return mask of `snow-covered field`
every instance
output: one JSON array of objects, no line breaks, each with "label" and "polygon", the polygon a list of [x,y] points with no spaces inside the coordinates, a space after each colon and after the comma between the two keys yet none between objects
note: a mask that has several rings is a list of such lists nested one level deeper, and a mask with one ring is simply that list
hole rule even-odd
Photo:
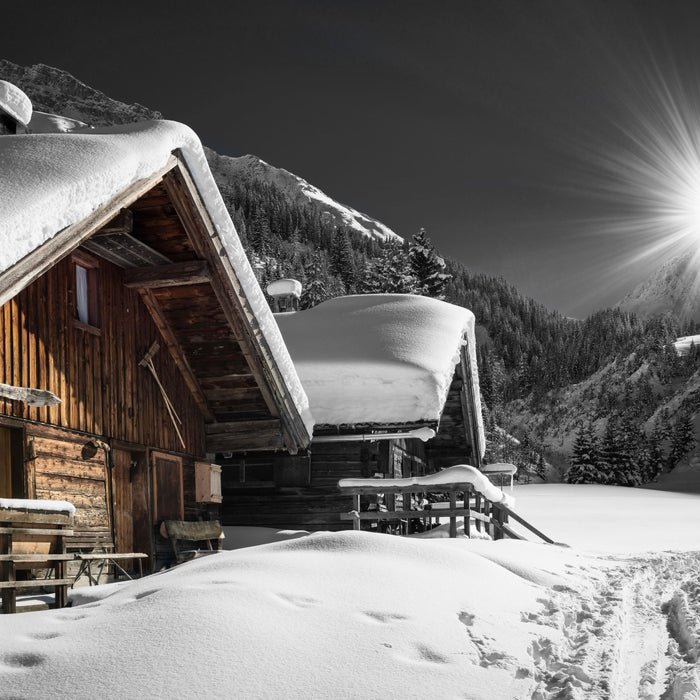
[{"label": "snow-covered field", "polygon": [[[0,697],[5,698],[321,698],[462,698],[491,700],[519,698],[700,698],[697,661],[700,648],[700,557],[699,526],[700,496],[617,488],[551,485],[516,487],[516,510],[567,547],[512,541],[417,539],[354,532],[314,534],[240,531],[246,541],[284,540],[229,551],[133,582],[75,590],[72,609],[0,617]],[[234,532],[228,545],[240,545]]]}]

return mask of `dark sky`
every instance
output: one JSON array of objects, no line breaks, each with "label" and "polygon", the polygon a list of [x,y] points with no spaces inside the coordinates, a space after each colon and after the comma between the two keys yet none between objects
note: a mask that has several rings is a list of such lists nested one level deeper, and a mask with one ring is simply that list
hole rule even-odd
[{"label": "dark sky", "polygon": [[[694,140],[700,58],[700,2],[473,0],[435,2],[329,1],[182,2],[29,3],[2,8],[0,46],[4,57],[24,65],[40,62],[59,67],[116,99],[144,104],[193,127],[206,144],[229,156],[253,153],[310,181],[333,197],[375,217],[406,238],[424,226],[438,248],[473,269],[503,276],[525,293],[564,313],[580,316],[619,299],[681,244],[667,245],[665,201],[654,200],[659,187],[675,191],[674,178],[694,182],[698,145]],[[673,125],[668,103],[681,112],[683,138],[665,134]],[[658,160],[671,149],[685,163],[683,172]],[[656,176],[646,180],[645,167]]]}]

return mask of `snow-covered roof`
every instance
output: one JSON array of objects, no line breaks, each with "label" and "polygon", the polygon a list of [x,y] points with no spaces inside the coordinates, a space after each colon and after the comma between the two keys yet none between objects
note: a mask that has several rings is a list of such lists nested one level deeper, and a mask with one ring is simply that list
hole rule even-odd
[{"label": "snow-covered roof", "polygon": [[475,316],[467,309],[430,298],[413,295],[376,294],[340,297],[322,303],[306,311],[277,316],[277,320],[309,401],[316,423],[334,425],[373,423],[389,424],[439,420],[465,337],[472,365],[476,402],[475,411],[481,427],[474,330]]},{"label": "snow-covered roof", "polygon": [[10,115],[24,126],[28,124],[32,116],[32,105],[30,100],[25,93],[16,86],[4,80],[0,80],[0,110],[4,111]]},{"label": "snow-covered roof", "polygon": [[0,273],[4,272],[65,228],[81,221],[137,181],[149,177],[165,166],[172,153],[178,149],[182,154],[252,310],[298,410],[310,433],[313,427],[307,398],[265,298],[258,284],[209,168],[199,139],[189,127],[171,121],[151,121],[110,127],[75,131],[71,133],[29,134],[0,137]]},{"label": "snow-covered roof", "polygon": [[289,278],[283,278],[274,281],[267,286],[266,290],[268,295],[272,297],[281,296],[293,296],[298,299],[301,296],[302,286],[298,280]]}]

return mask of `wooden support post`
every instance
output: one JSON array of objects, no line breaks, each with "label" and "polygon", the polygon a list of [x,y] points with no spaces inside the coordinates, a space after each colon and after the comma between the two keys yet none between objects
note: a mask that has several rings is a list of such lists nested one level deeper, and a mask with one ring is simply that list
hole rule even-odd
[{"label": "wooden support post", "polygon": [[[481,495],[478,491],[475,494],[475,509],[477,513],[481,514],[482,510],[481,499]],[[479,533],[483,532],[482,531],[482,525],[480,519],[476,519],[475,522],[476,528]]]},{"label": "wooden support post", "polygon": [[[456,538],[457,534],[457,519],[455,515],[451,515],[450,518],[449,534],[450,538]],[[449,495],[450,501],[450,508],[453,512],[456,508],[456,491],[451,490]]]},{"label": "wooden support post", "polygon": [[360,530],[361,521],[359,516],[360,510],[360,494],[353,494],[353,509],[357,515],[353,520],[353,530]]},{"label": "wooden support post", "polygon": [[466,537],[471,537],[471,524],[470,526],[471,518],[470,512],[471,490],[471,485],[465,489],[464,496],[464,507],[467,512],[464,518],[464,532]]},{"label": "wooden support post", "polygon": [[503,539],[503,528],[501,527],[503,523],[503,512],[497,507],[492,505],[491,510],[491,516],[493,523],[493,539],[498,540]]}]

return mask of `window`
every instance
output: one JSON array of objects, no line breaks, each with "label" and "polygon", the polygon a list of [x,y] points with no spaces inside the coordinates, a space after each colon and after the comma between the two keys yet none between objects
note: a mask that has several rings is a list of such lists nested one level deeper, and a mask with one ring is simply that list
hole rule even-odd
[{"label": "window", "polygon": [[81,252],[73,256],[75,272],[75,314],[76,326],[88,329],[99,329],[100,325],[99,280],[99,264],[97,260]]}]

